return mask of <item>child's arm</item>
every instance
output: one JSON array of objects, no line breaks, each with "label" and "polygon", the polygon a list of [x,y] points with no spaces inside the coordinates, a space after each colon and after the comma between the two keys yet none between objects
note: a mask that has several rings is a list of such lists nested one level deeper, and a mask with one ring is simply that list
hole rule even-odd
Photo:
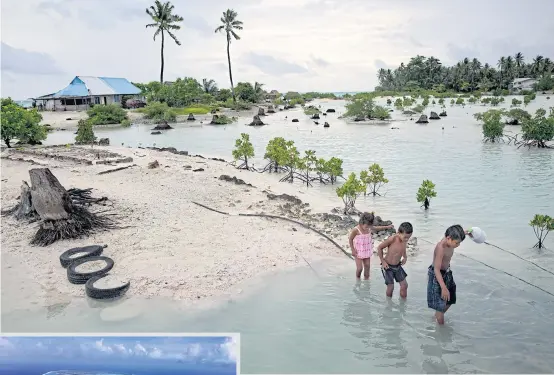
[{"label": "child's arm", "polygon": [[402,260],[401,264],[404,265],[406,264],[407,260],[407,243],[403,250],[402,256]]},{"label": "child's arm", "polygon": [[353,256],[356,256],[357,254],[353,241],[357,234],[358,234],[358,231],[355,227],[351,232],[349,236],[349,245]]},{"label": "child's arm", "polygon": [[387,226],[371,226],[371,230],[374,232],[380,231],[382,230],[393,229],[394,227],[393,225],[389,225]]},{"label": "child's arm", "polygon": [[388,264],[384,259],[383,252],[384,248],[388,248],[392,243],[394,240],[395,235],[389,237],[378,245],[378,255],[381,261],[381,264],[384,269],[388,269]]},{"label": "child's arm", "polygon": [[442,246],[437,245],[435,249],[434,270],[435,277],[437,281],[441,287],[441,298],[445,300],[445,301],[449,301],[450,297],[450,294],[443,279],[441,272],[442,258],[443,260],[444,252]]}]

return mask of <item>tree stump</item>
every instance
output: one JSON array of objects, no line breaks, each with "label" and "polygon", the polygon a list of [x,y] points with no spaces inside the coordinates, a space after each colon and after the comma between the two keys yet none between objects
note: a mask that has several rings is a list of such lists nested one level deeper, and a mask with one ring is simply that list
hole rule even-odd
[{"label": "tree stump", "polygon": [[40,227],[30,244],[34,245],[47,246],[60,239],[72,239],[87,236],[97,230],[116,229],[113,221],[105,216],[100,216],[90,212],[85,207],[73,204],[71,196],[68,191],[64,188],[48,168],[36,168],[29,171],[31,182],[30,195],[32,207],[40,217],[41,221]]},{"label": "tree stump", "polygon": [[23,181],[21,186],[20,203],[16,206],[14,215],[16,219],[20,220],[26,218],[30,219],[37,216],[37,213],[33,207],[31,193],[31,189],[26,181]]},{"label": "tree stump", "polygon": [[264,116],[266,115],[265,112],[264,108],[260,107],[259,106],[258,112],[258,116]]},{"label": "tree stump", "polygon": [[253,118],[253,121],[248,125],[251,126],[261,126],[265,125],[261,120],[259,116],[257,115],[256,114]]}]

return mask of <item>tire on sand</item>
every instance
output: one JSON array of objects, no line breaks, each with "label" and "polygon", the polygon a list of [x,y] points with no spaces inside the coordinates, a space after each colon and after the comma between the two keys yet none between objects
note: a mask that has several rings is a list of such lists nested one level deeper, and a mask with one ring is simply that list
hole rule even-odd
[{"label": "tire on sand", "polygon": [[[77,260],[71,263],[67,268],[67,276],[69,281],[73,284],[85,284],[90,278],[103,275],[110,271],[114,267],[114,262],[111,258],[103,256],[93,256]],[[76,271],[76,268],[81,265],[88,262],[94,262],[97,261],[104,261],[106,264],[102,269],[88,272],[80,272]]]},{"label": "tire on sand", "polygon": [[[79,247],[69,249],[60,255],[59,260],[60,258],[60,263],[63,268],[67,268],[71,263],[77,260],[82,259],[93,256],[99,256],[102,254],[103,250],[106,246],[94,245],[89,246]],[[73,256],[76,254],[82,254],[78,256]]]},{"label": "tire on sand", "polygon": [[104,274],[102,275],[93,277],[88,280],[85,285],[85,291],[87,296],[94,299],[111,299],[119,297],[125,294],[128,289],[129,289],[130,285],[129,281],[122,285],[117,287],[111,288],[100,288],[94,285],[96,283],[103,278],[110,274]]}]

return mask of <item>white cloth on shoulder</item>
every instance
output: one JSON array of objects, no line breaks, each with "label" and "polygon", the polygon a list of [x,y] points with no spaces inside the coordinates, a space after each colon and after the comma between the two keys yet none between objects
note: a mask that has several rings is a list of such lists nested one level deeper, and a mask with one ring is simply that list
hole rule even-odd
[{"label": "white cloth on shoulder", "polygon": [[478,227],[474,227],[470,228],[469,233],[471,234],[470,238],[476,243],[481,244],[485,242],[486,240],[486,234],[483,230]]}]

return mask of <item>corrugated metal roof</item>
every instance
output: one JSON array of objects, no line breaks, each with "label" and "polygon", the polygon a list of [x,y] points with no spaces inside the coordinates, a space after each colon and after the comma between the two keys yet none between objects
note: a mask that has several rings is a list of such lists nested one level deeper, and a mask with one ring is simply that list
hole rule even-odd
[{"label": "corrugated metal roof", "polygon": [[81,97],[99,95],[133,95],[140,94],[141,90],[124,78],[99,77],[85,76],[76,76],[69,85],[51,96],[55,98],[68,97]]}]

